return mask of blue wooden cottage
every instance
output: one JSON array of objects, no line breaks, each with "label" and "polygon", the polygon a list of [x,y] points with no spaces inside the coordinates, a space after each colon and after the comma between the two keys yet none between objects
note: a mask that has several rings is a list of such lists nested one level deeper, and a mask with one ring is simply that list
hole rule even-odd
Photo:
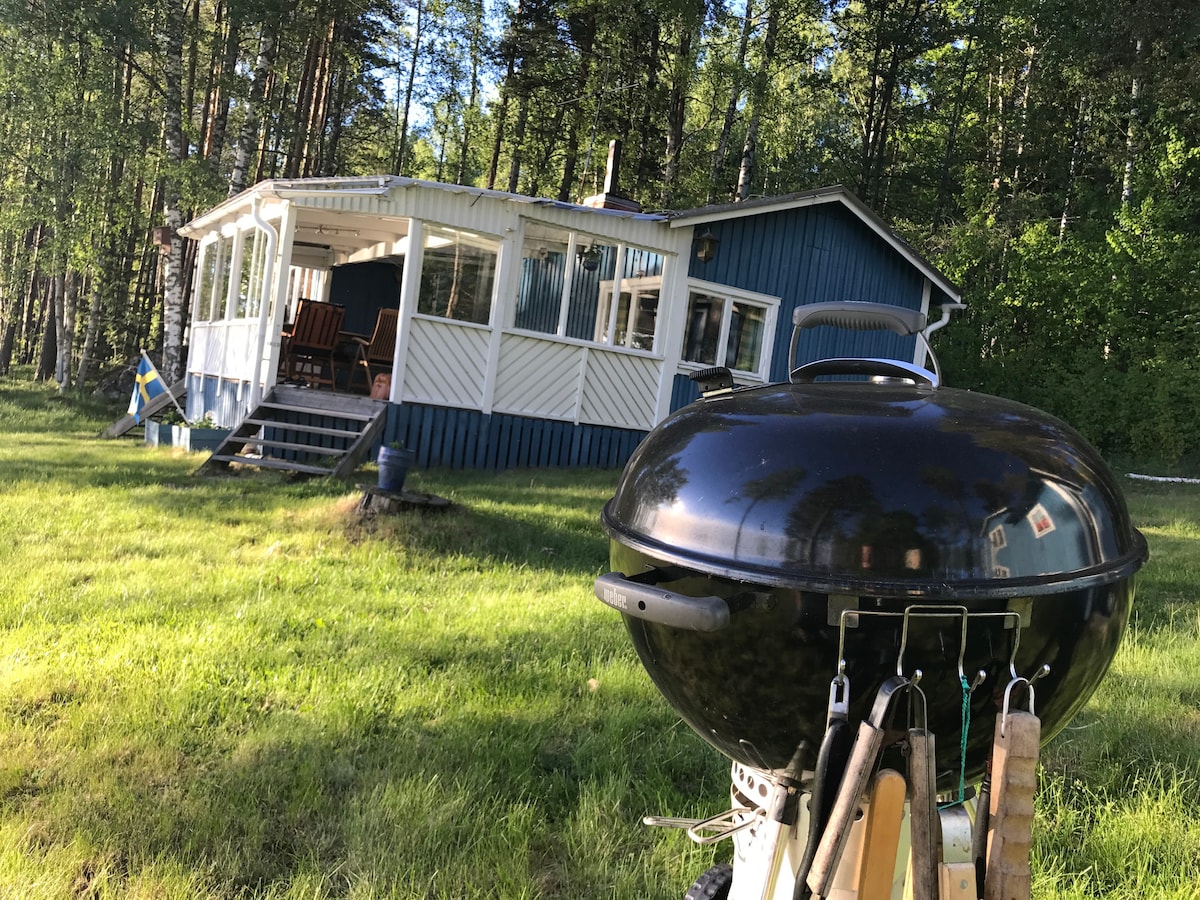
[{"label": "blue wooden cottage", "polygon": [[[418,453],[418,464],[476,467],[620,465],[655,423],[699,395],[688,374],[711,366],[727,366],[739,385],[786,380],[793,311],[799,305],[835,300],[870,301],[923,311],[937,327],[959,303],[958,290],[852,195],[840,187],[682,212],[645,213],[610,191],[577,205],[463,186],[381,176],[263,182],[204,213],[181,230],[199,243],[188,339],[188,414],[241,430],[241,450],[257,458],[304,456],[298,436],[263,414],[266,405],[289,410],[291,426],[324,429],[322,452],[339,454],[355,444],[401,441]],[[924,349],[912,337],[822,328],[804,332],[797,360],[833,355],[889,356],[924,363]],[[319,388],[312,358],[293,368],[288,333],[303,306],[337,310],[339,341]],[[395,327],[375,384],[361,353],[386,317]]]}]

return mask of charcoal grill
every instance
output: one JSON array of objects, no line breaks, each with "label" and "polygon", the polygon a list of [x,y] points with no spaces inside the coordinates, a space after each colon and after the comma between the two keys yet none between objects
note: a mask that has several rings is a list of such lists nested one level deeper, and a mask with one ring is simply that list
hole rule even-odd
[{"label": "charcoal grill", "polygon": [[[629,461],[602,515],[613,570],[596,581],[596,596],[621,612],[637,655],[664,698],[696,732],[733,762],[732,811],[707,823],[654,820],[689,827],[695,837],[739,835],[739,857],[747,856],[747,832],[759,831],[787,795],[811,795],[822,781],[817,756],[838,717],[854,732],[891,679],[903,684],[887,725],[919,723],[937,738],[931,776],[939,796],[966,799],[988,766],[998,713],[1036,701],[1043,743],[1063,728],[1094,692],[1115,655],[1130,613],[1136,572],[1148,556],[1144,538],[1131,524],[1120,490],[1105,463],[1077,432],[1044,412],[1001,398],[944,387],[938,371],[892,360],[834,359],[795,368],[788,383],[732,390],[728,373],[712,370],[700,376],[712,389],[653,429]],[[739,879],[738,866],[714,874],[707,896],[802,897],[805,804],[775,831],[761,871]],[[924,338],[924,316],[874,304],[836,303],[798,309],[795,332],[806,327],[884,328]],[[904,767],[905,742],[889,740],[874,767]]]}]

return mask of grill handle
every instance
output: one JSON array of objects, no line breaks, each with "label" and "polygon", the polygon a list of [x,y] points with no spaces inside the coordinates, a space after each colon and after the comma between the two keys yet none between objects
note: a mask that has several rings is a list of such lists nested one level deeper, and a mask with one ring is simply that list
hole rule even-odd
[{"label": "grill handle", "polygon": [[595,596],[607,605],[625,614],[666,626],[700,632],[718,631],[729,625],[730,609],[726,600],[716,596],[694,597],[679,594],[629,579],[621,573],[613,572],[597,577],[594,587]]},{"label": "grill handle", "polygon": [[[940,368],[927,335],[940,326],[937,322],[929,326],[925,313],[880,303],[856,301],[836,301],[824,303],[800,305],[793,312],[793,326],[788,359],[792,383],[809,383],[818,375],[888,375],[914,379],[936,389],[940,382]],[[899,361],[875,359],[866,360],[870,365],[864,368],[848,369],[843,367],[853,359],[827,359],[796,368],[796,358],[800,335],[803,329],[819,326],[865,331],[888,330],[902,337],[913,336],[924,346],[933,372],[911,365],[911,371],[898,372],[881,368]],[[809,365],[840,364],[835,368],[809,372]],[[902,367],[911,364],[899,362]]]},{"label": "grill handle", "polygon": [[901,336],[917,334],[926,328],[926,316],[919,311],[880,303],[856,301],[836,301],[823,303],[801,305],[793,311],[793,325],[798,328],[824,325],[847,329],[866,330],[887,329]]}]

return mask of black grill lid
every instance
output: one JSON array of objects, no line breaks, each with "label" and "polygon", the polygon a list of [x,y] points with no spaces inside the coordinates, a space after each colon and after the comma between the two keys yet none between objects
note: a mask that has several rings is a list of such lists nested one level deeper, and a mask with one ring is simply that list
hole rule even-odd
[{"label": "black grill lid", "polygon": [[1132,574],[1147,557],[1145,540],[1131,525],[1121,493],[1105,463],[1078,433],[1059,420],[1024,405],[983,394],[904,383],[841,382],[770,385],[702,399],[676,412],[649,434],[631,458],[601,518],[611,538],[667,563],[749,582],[826,592],[952,598],[1033,596],[1112,582]]}]

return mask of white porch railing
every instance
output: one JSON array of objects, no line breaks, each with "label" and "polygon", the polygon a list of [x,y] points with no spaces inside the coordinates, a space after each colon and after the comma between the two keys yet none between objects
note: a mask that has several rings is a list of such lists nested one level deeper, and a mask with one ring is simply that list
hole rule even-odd
[{"label": "white porch railing", "polygon": [[240,319],[193,323],[191,329],[188,371],[240,381],[249,381],[257,376],[254,357],[256,346],[257,320]]},{"label": "white porch railing", "polygon": [[[650,430],[654,423],[655,404],[664,364],[662,360],[642,354],[600,347],[583,341],[507,331],[501,335],[497,369],[490,381],[492,411],[500,413],[625,428]],[[485,327],[414,317],[403,384],[403,401],[482,410],[489,387],[487,361],[491,330]]]}]

